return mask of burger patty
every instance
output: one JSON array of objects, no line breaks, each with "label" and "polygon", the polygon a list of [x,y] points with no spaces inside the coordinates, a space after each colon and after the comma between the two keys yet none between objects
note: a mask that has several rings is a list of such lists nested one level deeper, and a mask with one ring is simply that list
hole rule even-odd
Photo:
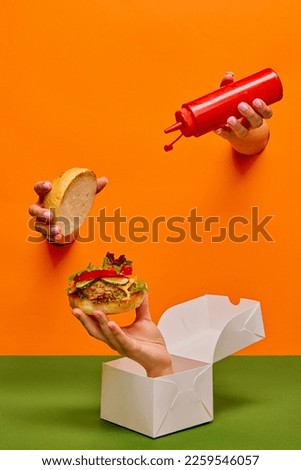
[{"label": "burger patty", "polygon": [[81,293],[90,300],[92,301],[107,302],[117,300],[119,300],[127,296],[126,295],[125,292],[116,286],[106,283],[101,280],[98,280],[91,285],[81,290]]}]

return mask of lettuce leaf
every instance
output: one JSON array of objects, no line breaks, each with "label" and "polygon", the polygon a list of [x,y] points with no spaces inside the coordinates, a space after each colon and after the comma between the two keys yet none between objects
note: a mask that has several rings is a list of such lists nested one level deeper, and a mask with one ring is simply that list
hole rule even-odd
[{"label": "lettuce leaf", "polygon": [[68,279],[68,282],[72,282],[75,276],[78,275],[83,274],[81,273],[88,271],[88,272],[99,269],[102,269],[97,267],[90,262],[86,268],[70,275]]},{"label": "lettuce leaf", "polygon": [[129,290],[131,294],[134,293],[144,291],[148,291],[148,287],[146,283],[143,281],[139,281],[139,280],[132,284],[132,285]]}]

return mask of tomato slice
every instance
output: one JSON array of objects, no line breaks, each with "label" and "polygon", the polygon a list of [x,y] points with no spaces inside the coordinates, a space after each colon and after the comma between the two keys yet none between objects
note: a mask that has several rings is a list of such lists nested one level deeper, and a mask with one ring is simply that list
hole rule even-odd
[{"label": "tomato slice", "polygon": [[125,266],[121,269],[120,273],[118,273],[113,269],[105,269],[99,270],[85,271],[82,273],[74,277],[74,282],[77,282],[99,278],[108,277],[122,277],[133,274],[132,273],[132,266]]},{"label": "tomato slice", "polygon": [[122,267],[120,274],[125,276],[129,275],[133,275],[132,274],[133,269],[131,265],[126,265]]}]

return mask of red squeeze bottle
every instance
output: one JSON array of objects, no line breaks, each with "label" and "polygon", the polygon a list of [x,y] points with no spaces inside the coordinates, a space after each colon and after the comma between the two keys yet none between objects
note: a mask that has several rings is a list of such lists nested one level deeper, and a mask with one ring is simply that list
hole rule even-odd
[{"label": "red squeeze bottle", "polygon": [[233,116],[237,118],[242,118],[237,108],[238,104],[243,101],[251,105],[254,99],[259,98],[269,105],[278,101],[283,97],[283,88],[280,80],[277,74],[270,67],[242,79],[221,87],[215,91],[182,105],[182,108],[175,113],[176,123],[164,130],[165,134],[178,130],[182,133],[171,144],[163,146],[165,151],[169,151],[173,149],[173,144],[183,136],[188,137],[193,136],[198,137],[218,128],[226,123],[228,117]]}]

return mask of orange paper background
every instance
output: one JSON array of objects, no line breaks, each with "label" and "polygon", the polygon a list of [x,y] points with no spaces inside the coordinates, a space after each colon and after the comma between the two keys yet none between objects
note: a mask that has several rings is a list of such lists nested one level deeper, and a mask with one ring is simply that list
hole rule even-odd
[{"label": "orange paper background", "polygon": [[[66,278],[89,262],[100,263],[107,250],[125,254],[134,261],[135,272],[149,283],[152,314],[156,322],[164,310],[172,305],[207,293],[227,295],[235,302],[241,297],[261,300],[267,338],[242,354],[300,354],[300,161],[300,121],[298,112],[300,100],[300,3],[296,1],[256,0],[234,4],[228,1],[205,2],[116,0],[111,2],[100,0],[2,0],[0,20],[1,56],[0,99],[1,193],[2,217],[1,240],[2,256],[0,354],[109,354],[112,350],[88,336],[70,312],[65,294]],[[211,243],[208,233],[200,244],[188,237],[180,243],[166,243],[165,238],[168,231],[161,228],[158,242],[135,243],[128,238],[126,223],[122,228],[126,241],[108,243],[99,239],[63,248],[41,243],[30,243],[27,238],[36,236],[29,227],[28,206],[35,201],[33,185],[37,180],[52,179],[64,170],[74,166],[86,166],[110,179],[109,186],[96,198],[91,215],[96,216],[103,206],[110,216],[117,207],[127,219],[140,214],[151,221],[158,216],[187,216],[190,209],[196,208],[200,217],[219,216],[224,226],[231,217],[238,215],[249,217],[252,205],[259,207],[260,216],[274,215],[267,228],[275,241],[235,243],[228,239],[221,243]],[[284,85],[284,99],[273,106],[274,117],[270,122],[271,140],[263,154],[254,160],[235,158],[228,143],[212,133],[199,138],[182,139],[169,154],[164,153],[163,145],[171,140],[163,134],[163,129],[174,122],[174,112],[183,103],[217,88],[225,71],[232,70],[240,78],[270,66],[278,72]]]}]

